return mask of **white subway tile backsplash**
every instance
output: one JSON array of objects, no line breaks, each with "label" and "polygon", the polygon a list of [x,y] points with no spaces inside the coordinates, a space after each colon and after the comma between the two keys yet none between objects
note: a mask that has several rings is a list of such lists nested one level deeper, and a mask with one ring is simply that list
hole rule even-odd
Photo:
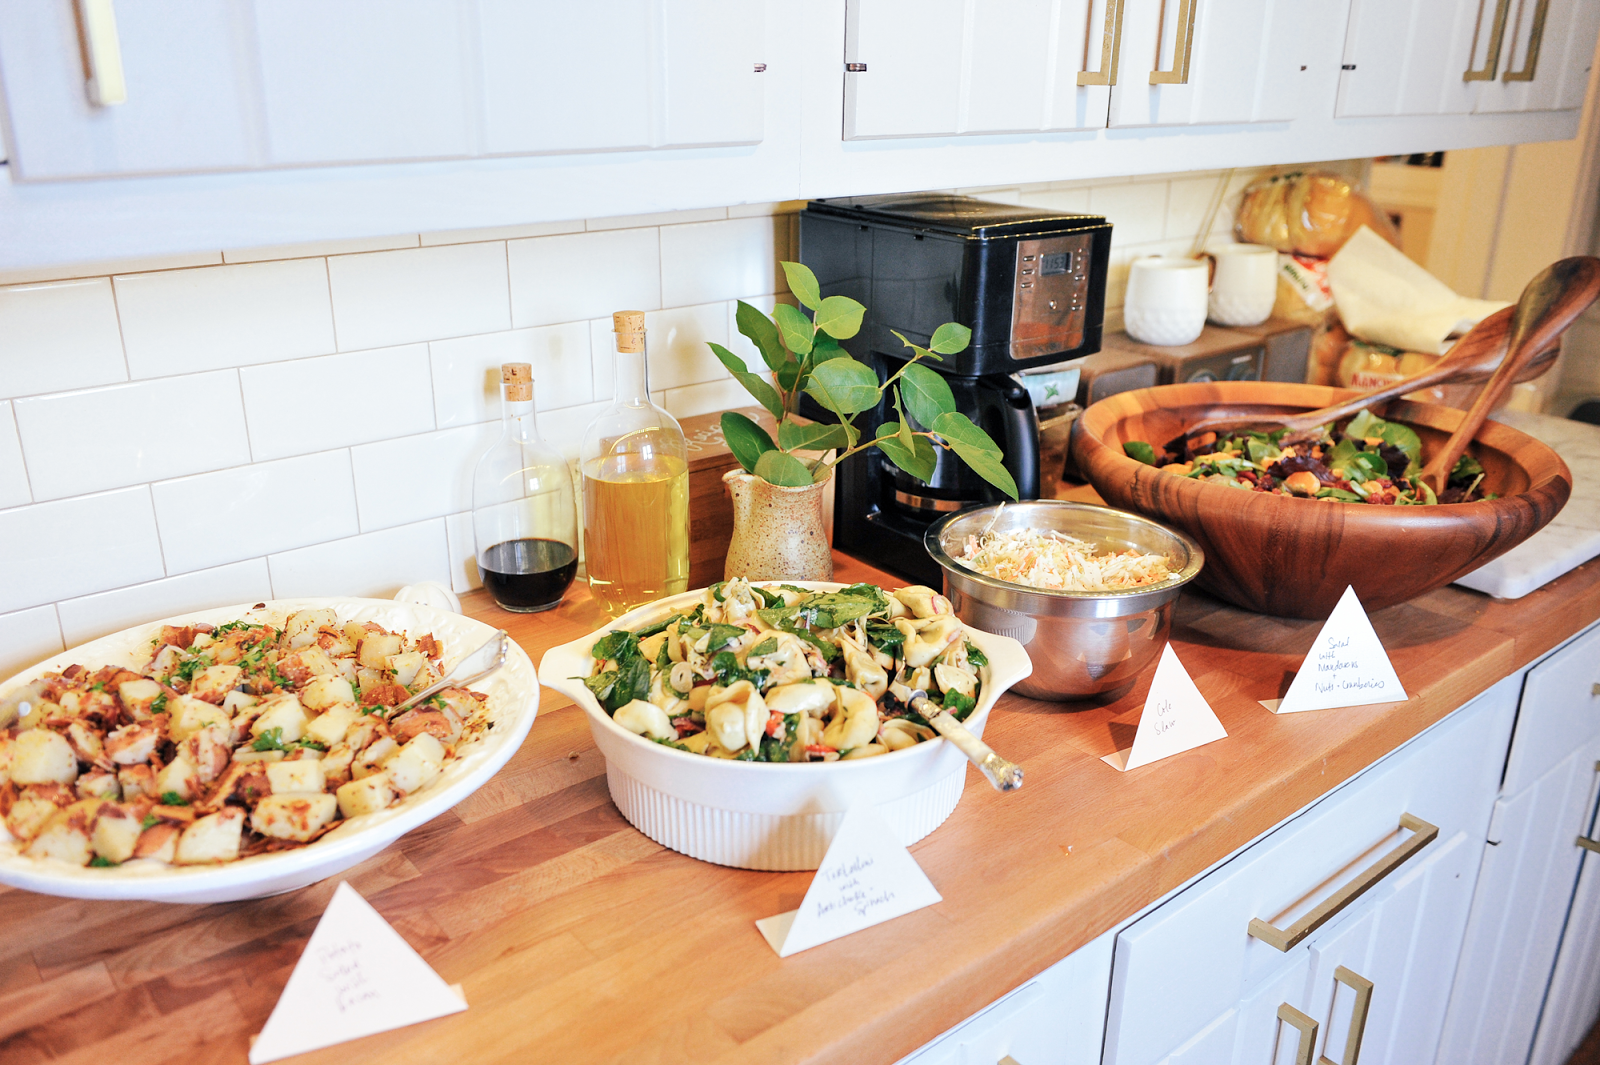
[{"label": "white subway tile backsplash", "polygon": [[652,311],[662,306],[659,239],[656,227],[544,237],[508,242],[513,326],[517,328],[599,318],[624,309]]},{"label": "white subway tile backsplash", "polygon": [[383,237],[357,238],[223,250],[223,260],[227,263],[240,263],[298,259],[418,247],[420,242],[416,233]]},{"label": "white subway tile backsplash", "polygon": [[463,594],[481,587],[481,580],[476,562],[474,534],[470,512],[449,515],[446,519],[447,540],[449,555],[451,587],[457,594]]},{"label": "white subway tile backsplash", "polygon": [[1164,182],[1125,184],[1093,187],[1090,191],[1089,211],[1106,216],[1113,224],[1113,243],[1118,247],[1163,239],[1166,219],[1168,185]]},{"label": "white subway tile backsplash", "polygon": [[430,343],[436,422],[441,429],[500,418],[500,366],[506,362],[530,362],[533,367],[536,403],[540,411],[587,403],[593,399],[590,331],[586,322],[525,329]]},{"label": "white subway tile backsplash", "polygon": [[726,377],[721,380],[666,390],[664,408],[676,418],[681,419],[712,412],[756,405],[756,400],[732,377]]},{"label": "white subway tile backsplash", "polygon": [[4,678],[57,654],[65,649],[55,605],[46,605],[12,613],[0,614],[0,678]]},{"label": "white subway tile backsplash", "polygon": [[111,283],[106,277],[0,288],[0,399],[127,380],[127,371]]},{"label": "white subway tile backsplash", "polygon": [[61,264],[0,270],[0,284],[5,285],[71,279],[89,279],[127,273],[178,269],[221,264],[223,259],[221,251],[202,251],[196,252]]},{"label": "white subway tile backsplash", "polygon": [[727,208],[727,217],[731,219],[785,214],[796,214],[805,208],[808,200],[768,202],[734,205]]},{"label": "white subway tile backsplash", "polygon": [[12,409],[11,402],[0,402],[0,509],[24,505],[32,499]]},{"label": "white subway tile backsplash", "polygon": [[35,500],[49,500],[248,463],[252,457],[246,437],[237,372],[231,369],[17,400],[13,406]]},{"label": "white subway tile backsplash", "polygon": [[576,220],[464,229],[426,233],[420,235],[421,246],[430,246],[489,241],[499,241],[585,231],[584,220]]},{"label": "white subway tile backsplash", "polygon": [[[1171,181],[1167,211],[1166,238],[1192,241],[1205,224],[1223,177],[1222,173],[1211,176]],[[1212,216],[1213,229],[1207,233],[1214,231],[1216,216]],[[1222,214],[1219,204],[1217,216]]]},{"label": "white subway tile backsplash", "polygon": [[548,442],[560,449],[569,462],[576,461],[584,435],[589,425],[597,416],[611,407],[610,396],[603,400],[577,407],[571,407],[539,413],[539,425],[541,436]]},{"label": "white subway tile backsplash", "polygon": [[692,223],[727,218],[727,208],[704,208],[636,215],[604,217],[586,220],[586,228],[591,231],[604,231]]},{"label": "white subway tile backsplash", "polygon": [[137,379],[248,365],[332,353],[335,349],[326,267],[321,259],[302,259],[120,276],[113,279],[130,373]]},{"label": "white subway tile backsplash", "polygon": [[1070,189],[1050,189],[1023,192],[1018,199],[1021,205],[1065,212],[1090,213],[1090,190],[1086,188],[1072,188]]},{"label": "white subway tile backsplash", "polygon": [[366,596],[388,598],[405,585],[433,579],[448,585],[451,572],[444,518],[432,520],[268,556],[275,598],[307,596]]},{"label": "white subway tile backsplash", "polygon": [[249,605],[272,598],[266,559],[255,559],[64,601],[58,604],[62,632],[69,647],[138,624],[160,620],[191,611],[235,604]]},{"label": "white subway tile backsplash", "polygon": [[670,308],[773,292],[780,286],[779,247],[787,249],[789,216],[783,215],[664,227],[660,235],[662,305]]},{"label": "white subway tile backsplash", "polygon": [[349,451],[339,449],[156,483],[151,487],[168,573],[185,573],[356,534],[359,526]]},{"label": "white subway tile backsplash", "polygon": [[80,595],[159,578],[163,575],[162,556],[149,489],[140,487],[0,511],[0,611],[14,611]]},{"label": "white subway tile backsplash", "polygon": [[245,368],[239,371],[254,458],[259,461],[325,450],[427,431],[434,428],[432,384],[427,345],[417,344]]},{"label": "white subway tile backsplash", "polygon": [[664,390],[728,378],[728,372],[708,346],[712,342],[728,346],[728,321],[727,304],[720,302],[651,313],[646,315],[649,361],[649,385],[652,390]]},{"label": "white subway tile backsplash", "polygon": [[505,245],[498,241],[337,256],[327,259],[339,350],[348,351],[502,330],[510,328]]},{"label": "white subway tile backsplash", "polygon": [[503,429],[496,423],[483,423],[356,447],[351,452],[361,531],[368,532],[467,510],[472,506],[472,478],[478,458],[498,439]]}]

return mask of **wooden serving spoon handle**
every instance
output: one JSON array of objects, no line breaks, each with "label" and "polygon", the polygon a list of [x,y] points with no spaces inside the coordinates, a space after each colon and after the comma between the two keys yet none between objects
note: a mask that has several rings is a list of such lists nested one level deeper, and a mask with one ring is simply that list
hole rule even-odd
[{"label": "wooden serving spoon handle", "polygon": [[1419,477],[1436,495],[1442,493],[1451,472],[1491,411],[1501,403],[1520,372],[1540,354],[1555,344],[1561,334],[1600,294],[1600,259],[1584,256],[1565,259],[1551,265],[1530,281],[1516,304],[1512,318],[1508,353],[1442,450],[1434,454]]}]

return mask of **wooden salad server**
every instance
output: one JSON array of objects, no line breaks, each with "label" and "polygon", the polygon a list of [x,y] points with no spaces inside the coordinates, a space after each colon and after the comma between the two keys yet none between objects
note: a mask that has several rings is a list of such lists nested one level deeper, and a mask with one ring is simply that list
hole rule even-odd
[{"label": "wooden salad server", "polygon": [[1546,268],[1527,285],[1513,310],[1507,356],[1482,390],[1444,447],[1433,455],[1419,477],[1436,494],[1442,493],[1452,470],[1490,412],[1500,404],[1519,374],[1545,350],[1555,344],[1562,332],[1600,295],[1600,259],[1584,256],[1564,259]]},{"label": "wooden salad server", "polygon": [[904,704],[923,716],[938,733],[953,744],[978,768],[993,787],[1003,793],[1021,788],[1023,781],[1022,767],[1001,757],[948,712],[927,698],[926,693],[897,681],[891,684],[890,691]]},{"label": "wooden salad server", "polygon": [[[1210,418],[1187,430],[1187,437],[1210,430],[1221,432],[1252,428],[1268,430],[1284,429],[1290,432],[1309,431],[1411,392],[1444,384],[1460,384],[1488,380],[1503,362],[1508,345],[1513,307],[1507,307],[1490,315],[1478,323],[1435,364],[1419,373],[1321,409],[1295,414],[1261,414]],[[1537,378],[1549,369],[1560,349],[1553,344],[1522,369],[1517,379],[1523,381]]]}]

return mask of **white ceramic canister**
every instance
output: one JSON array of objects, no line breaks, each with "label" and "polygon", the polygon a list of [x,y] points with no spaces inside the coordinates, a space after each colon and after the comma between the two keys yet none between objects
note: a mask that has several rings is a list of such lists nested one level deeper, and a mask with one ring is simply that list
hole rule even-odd
[{"label": "white ceramic canister", "polygon": [[1136,259],[1131,265],[1123,310],[1126,332],[1135,339],[1144,343],[1166,346],[1188,344],[1199,336],[1206,320],[1208,301],[1208,264],[1200,259],[1153,257]]},{"label": "white ceramic canister", "polygon": [[1209,304],[1209,319],[1218,324],[1228,326],[1247,326],[1259,324],[1269,318],[1276,299],[1278,271],[1278,253],[1271,247],[1252,244],[1235,244],[1221,247],[1208,253],[1214,267]]}]

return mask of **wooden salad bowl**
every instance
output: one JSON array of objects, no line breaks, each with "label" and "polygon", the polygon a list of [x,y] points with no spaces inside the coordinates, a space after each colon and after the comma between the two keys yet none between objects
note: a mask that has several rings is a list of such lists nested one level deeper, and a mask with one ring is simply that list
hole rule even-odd
[{"label": "wooden salad bowl", "polygon": [[[1552,520],[1569,498],[1572,477],[1564,461],[1544,443],[1502,424],[1486,420],[1469,450],[1485,469],[1484,488],[1500,499],[1432,506],[1386,506],[1333,502],[1236,489],[1167,473],[1126,456],[1123,443],[1142,440],[1159,448],[1205,418],[1235,415],[1292,413],[1328,406],[1354,393],[1324,386],[1244,381],[1171,385],[1120,393],[1091,405],[1073,426],[1071,448],[1077,466],[1107,503],[1177,527],[1199,542],[1208,561],[1195,584],[1239,607],[1269,615],[1321,619],[1329,614],[1348,584],[1369,611],[1404,602],[1453,581],[1521,543]],[[1447,407],[1398,399],[1376,414],[1411,425],[1422,439],[1424,460],[1444,444],[1466,412]]]}]

